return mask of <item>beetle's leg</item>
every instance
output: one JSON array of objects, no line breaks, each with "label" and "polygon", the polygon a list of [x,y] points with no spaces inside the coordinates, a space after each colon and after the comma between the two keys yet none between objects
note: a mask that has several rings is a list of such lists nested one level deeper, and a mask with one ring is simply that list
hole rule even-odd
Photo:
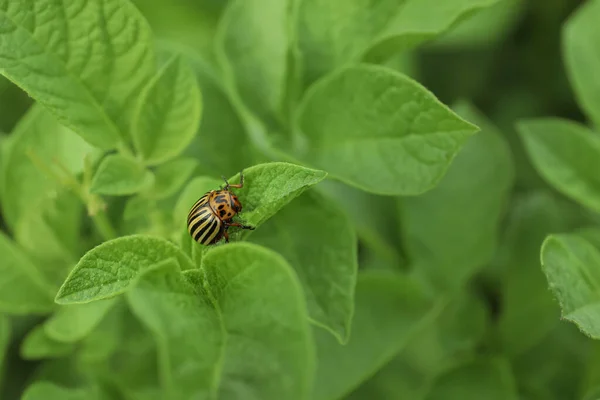
[{"label": "beetle's leg", "polygon": [[229,236],[227,231],[225,228],[224,235],[226,243],[229,243]]},{"label": "beetle's leg", "polygon": [[227,188],[231,188],[229,187],[236,188],[242,188],[244,183],[244,178],[243,171],[240,171],[240,183],[238,184],[231,184],[227,183]]},{"label": "beetle's leg", "polygon": [[229,223],[230,222],[226,223],[226,225],[227,227],[232,226],[238,227],[244,229],[254,230],[255,228],[255,227],[247,225],[244,225],[240,223],[236,222],[233,222]]},{"label": "beetle's leg", "polygon": [[224,180],[226,184],[223,190],[229,190],[229,188],[242,188],[244,183],[244,180],[243,171],[240,171],[240,183],[238,184],[230,184],[227,179],[223,176],[221,176],[223,180]]}]

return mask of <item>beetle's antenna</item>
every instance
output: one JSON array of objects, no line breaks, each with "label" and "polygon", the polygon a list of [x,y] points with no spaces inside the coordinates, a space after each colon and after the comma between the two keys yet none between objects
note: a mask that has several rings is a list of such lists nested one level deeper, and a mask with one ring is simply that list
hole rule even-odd
[{"label": "beetle's antenna", "polygon": [[222,189],[225,190],[229,190],[229,187],[230,185],[228,181],[225,176],[221,175],[223,176],[221,176],[223,180],[224,180],[226,184],[224,188]]}]

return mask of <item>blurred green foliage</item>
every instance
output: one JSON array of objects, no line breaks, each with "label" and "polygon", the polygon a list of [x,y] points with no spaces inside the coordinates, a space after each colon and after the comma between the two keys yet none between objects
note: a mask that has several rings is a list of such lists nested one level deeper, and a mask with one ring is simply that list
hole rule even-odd
[{"label": "blurred green foliage", "polygon": [[[70,2],[0,0],[0,341],[0,399],[181,399],[448,400],[461,399],[596,400],[600,394],[600,141],[600,0],[227,0],[81,0]],[[238,194],[245,208],[240,217],[257,228],[255,232],[231,231],[232,242],[207,248],[192,241],[183,222],[190,206],[206,191],[218,188],[222,174],[237,184],[244,168],[246,180]]]}]

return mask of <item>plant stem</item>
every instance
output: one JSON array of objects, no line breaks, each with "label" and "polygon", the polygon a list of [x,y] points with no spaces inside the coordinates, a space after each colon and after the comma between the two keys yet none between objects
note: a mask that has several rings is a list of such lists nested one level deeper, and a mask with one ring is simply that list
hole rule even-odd
[{"label": "plant stem", "polygon": [[116,238],[117,236],[116,232],[112,225],[108,219],[105,210],[98,210],[95,214],[91,216],[95,226],[97,230],[105,241],[107,241]]}]

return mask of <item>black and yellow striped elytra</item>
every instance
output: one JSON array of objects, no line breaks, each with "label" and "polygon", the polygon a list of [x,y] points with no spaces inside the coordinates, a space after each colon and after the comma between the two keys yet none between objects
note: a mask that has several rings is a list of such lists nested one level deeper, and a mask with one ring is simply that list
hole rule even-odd
[{"label": "black and yellow striped elytra", "polygon": [[237,222],[233,222],[233,218],[242,210],[242,206],[237,196],[230,191],[230,188],[243,188],[243,174],[240,172],[240,184],[232,185],[224,178],[226,184],[224,188],[219,190],[213,190],[204,194],[191,208],[187,220],[187,224],[188,232],[196,242],[205,245],[215,244],[224,237],[229,242],[228,228],[232,226],[251,230],[255,228]]},{"label": "black and yellow striped elytra", "polygon": [[222,221],[218,218],[210,207],[208,203],[209,192],[200,198],[194,205],[189,213],[187,222],[188,226],[188,230],[193,239],[197,242],[206,245],[214,244],[217,241],[223,236],[224,227]]}]

